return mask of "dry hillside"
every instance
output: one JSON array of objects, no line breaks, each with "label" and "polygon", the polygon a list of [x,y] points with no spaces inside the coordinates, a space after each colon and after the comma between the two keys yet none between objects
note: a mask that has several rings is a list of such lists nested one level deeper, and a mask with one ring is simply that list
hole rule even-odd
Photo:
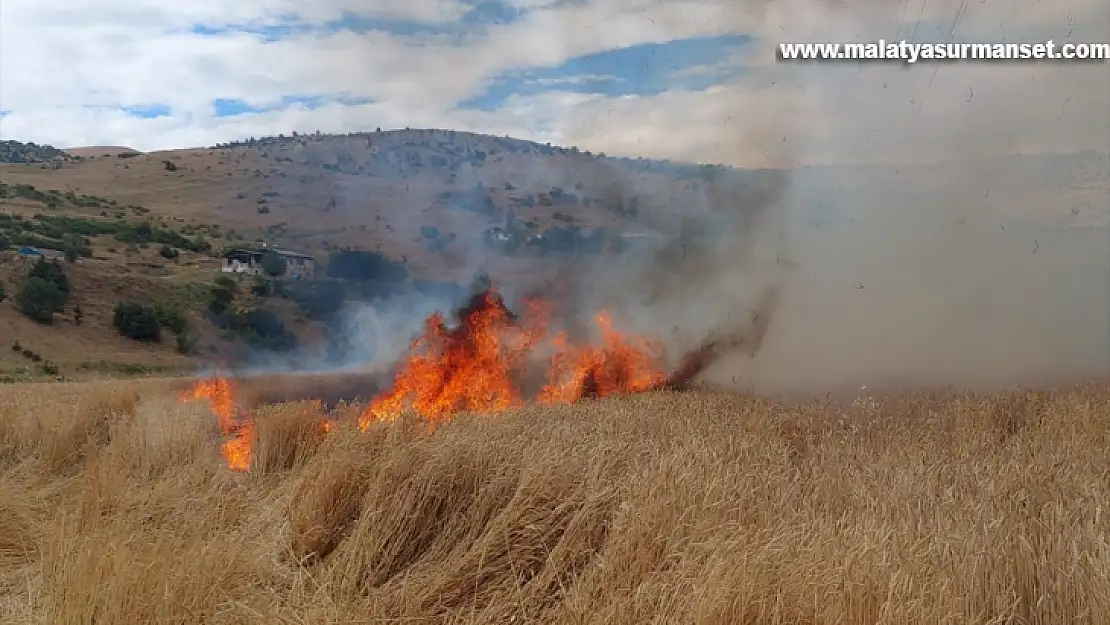
[{"label": "dry hillside", "polygon": [[[5,186],[0,198],[0,234],[11,247],[0,254],[0,282],[13,297],[30,261],[14,251],[29,245],[47,250],[84,249],[78,262],[67,265],[74,286],[70,299],[51,327],[36,323],[7,306],[0,307],[0,328],[69,375],[96,370],[159,370],[188,366],[190,360],[175,352],[171,341],[145,346],[119,336],[110,328],[113,308],[127,298],[182,308],[193,321],[191,356],[218,359],[230,356],[227,338],[204,323],[202,306],[222,249],[267,244],[312,254],[323,264],[331,251],[347,248],[376,251],[404,263],[411,276],[455,283],[470,280],[476,264],[486,264],[492,272],[523,271],[538,258],[505,258],[497,246],[489,249],[481,233],[509,222],[528,235],[556,227],[639,229],[652,225],[651,211],[682,197],[703,197],[705,180],[719,169],[614,159],[516,140],[444,131],[405,131],[345,136],[307,136],[262,139],[227,146],[145,154],[121,148],[78,148],[64,152],[12,142],[8,164],[0,164],[0,178]],[[298,313],[294,305],[272,299],[266,303],[303,342],[322,333],[320,325]],[[5,377],[41,377],[35,364],[17,349],[0,355]],[[236,308],[261,307],[244,283]],[[177,257],[163,257],[160,243],[169,241]],[[145,223],[156,235],[134,236]],[[83,324],[72,323],[76,306],[83,312]]]},{"label": "dry hillside", "polygon": [[[74,288],[52,327],[33,322],[8,305],[0,305],[0,330],[71,377],[90,372],[186,369],[197,360],[216,362],[238,358],[246,348],[241,334],[208,322],[205,309],[221,250],[265,243],[314,255],[322,265],[337,251],[350,248],[380,253],[403,264],[409,276],[422,280],[465,286],[479,268],[495,276],[534,275],[551,262],[527,244],[485,241],[482,233],[511,223],[522,240],[557,231],[609,237],[622,233],[659,233],[663,240],[684,236],[691,216],[715,210],[738,211],[781,188],[781,172],[755,172],[636,159],[621,159],[512,139],[441,130],[399,130],[342,136],[310,135],[265,138],[228,145],[152,153],[95,147],[61,151],[48,147],[4,141],[0,157],[0,239],[11,246],[0,254],[0,285],[14,297],[28,265],[14,250],[23,246],[82,250],[78,262],[67,265]],[[972,205],[1006,217],[1060,225],[1104,227],[1110,217],[1104,209],[1106,154],[1013,157],[975,165],[976,185],[961,184],[967,165],[915,167],[915,177],[899,170],[806,169],[794,172],[790,199],[806,229],[840,232],[855,226],[843,213],[857,210],[861,196],[880,219],[883,206],[928,201],[951,211],[953,228],[965,218],[953,207]],[[126,298],[178,309],[191,321],[186,354],[178,353],[173,336],[147,346],[119,336],[111,327],[113,308]],[[250,282],[241,282],[231,310],[245,313],[265,308],[304,346],[334,333],[297,298],[253,295]],[[0,350],[0,379],[52,378],[20,350]],[[348,289],[347,299],[370,299],[372,289]],[[78,305],[84,316],[80,327],[72,322]],[[163,244],[172,247],[173,259],[162,254]]]}]

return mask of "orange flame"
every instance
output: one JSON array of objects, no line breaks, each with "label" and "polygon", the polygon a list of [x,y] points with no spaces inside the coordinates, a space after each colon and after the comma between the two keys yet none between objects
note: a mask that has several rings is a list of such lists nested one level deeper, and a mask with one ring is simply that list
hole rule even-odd
[{"label": "orange flame", "polygon": [[[521,388],[530,356],[541,352],[554,351],[546,370],[546,383],[534,399],[546,404],[572,403],[584,398],[648,391],[667,379],[660,366],[660,344],[640,337],[628,337],[615,330],[609,313],[599,313],[595,319],[601,335],[598,344],[573,345],[565,333],[548,337],[550,309],[542,300],[525,300],[523,319],[512,313],[494,289],[475,295],[460,313],[457,327],[449,328],[439,313],[427,318],[425,332],[412,343],[409,356],[399,365],[391,389],[374,397],[357,422],[362,431],[375,422],[394,420],[409,409],[424,417],[430,431],[460,412],[497,413],[524,406],[525,398]],[[257,429],[251,414],[236,403],[234,382],[224,377],[200,380],[180,395],[184,401],[206,400],[217,418],[221,432],[228,438],[220,448],[229,468],[248,472]],[[329,434],[339,424],[334,418],[325,418],[318,423],[322,433]],[[326,408],[318,399],[312,406],[319,413]]]},{"label": "orange flame", "polygon": [[225,436],[230,438],[222,444],[221,450],[229,468],[238,471],[247,471],[250,465],[251,453],[255,437],[255,428],[249,414],[239,409],[234,398],[235,391],[233,382],[226,378],[212,378],[198,381],[191,387],[182,392],[180,396],[183,401],[207,400],[211,411],[216,415],[221,432]]},{"label": "orange flame", "polygon": [[656,367],[660,345],[656,342],[637,337],[627,338],[613,329],[610,314],[602,311],[594,318],[602,334],[602,344],[598,346],[567,346],[565,337],[558,337],[558,342],[565,348],[553,357],[548,374],[548,383],[537,398],[540,403],[570,403],[585,397],[604,397],[617,394],[647,391],[665,381],[666,375]]},{"label": "orange flame", "polygon": [[585,398],[648,390],[665,379],[658,362],[658,344],[640,339],[628,339],[613,329],[609,314],[603,313],[596,318],[603,338],[599,346],[571,346],[565,335],[557,335],[546,341],[549,318],[547,305],[537,300],[525,301],[525,319],[517,319],[494,290],[476,295],[459,314],[459,326],[448,329],[440,315],[432,315],[427,321],[425,333],[413,342],[410,355],[396,372],[392,389],[375,397],[358,422],[363,431],[375,422],[393,420],[406,410],[412,410],[426,419],[431,429],[460,411],[495,413],[523,406],[524,400],[519,387],[527,357],[542,346],[556,349],[547,374],[548,384],[536,398],[543,403],[569,403]]},{"label": "orange flame", "polygon": [[[536,314],[528,325],[520,324],[495,291],[487,291],[475,296],[467,307],[460,311],[460,325],[449,329],[440,314],[434,314],[427,319],[425,333],[411,344],[411,354],[396,374],[392,390],[375,397],[359,420],[359,427],[364,430],[374,421],[392,421],[405,410],[411,408],[426,418],[432,427],[452,414],[469,411],[496,413],[521,406],[523,402],[514,380],[514,373],[526,355],[543,336],[544,328]],[[539,314],[543,307],[537,302],[528,302],[529,310]]]}]

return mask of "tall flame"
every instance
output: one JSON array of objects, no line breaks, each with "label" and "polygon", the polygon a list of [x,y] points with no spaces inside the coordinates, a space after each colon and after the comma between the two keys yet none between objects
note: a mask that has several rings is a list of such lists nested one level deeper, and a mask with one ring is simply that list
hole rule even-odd
[{"label": "tall flame", "polygon": [[496,413],[524,405],[515,381],[516,372],[531,349],[544,337],[540,302],[525,303],[534,314],[527,324],[521,324],[495,291],[487,291],[474,296],[466,307],[459,312],[459,326],[450,329],[439,313],[427,318],[425,332],[411,344],[411,354],[396,373],[392,389],[374,398],[360,419],[359,428],[366,429],[372,422],[393,420],[408,408],[426,417],[432,427],[453,414],[466,411]]},{"label": "tall flame", "polygon": [[250,465],[251,453],[255,437],[255,426],[249,414],[239,408],[235,400],[235,388],[233,382],[226,378],[211,378],[198,381],[192,386],[181,393],[181,399],[185,401],[206,400],[212,412],[216,415],[221,433],[230,438],[222,444],[221,451],[229,467],[238,471],[247,471]]},{"label": "tall flame", "polygon": [[585,397],[604,397],[617,394],[647,391],[663,383],[667,378],[657,366],[657,355],[661,349],[658,342],[636,337],[626,337],[613,329],[611,316],[606,311],[596,314],[595,320],[601,332],[602,340],[600,345],[571,346],[563,335],[555,338],[562,348],[552,359],[548,375],[548,382],[537,399],[541,404],[570,403]]},{"label": "tall flame", "polygon": [[555,349],[547,373],[548,383],[535,399],[545,403],[570,403],[585,397],[597,397],[648,390],[666,379],[659,365],[659,344],[647,340],[628,338],[613,329],[610,314],[601,312],[596,319],[602,338],[600,345],[572,345],[565,334],[548,337],[549,318],[547,305],[538,300],[525,301],[525,318],[519,319],[506,308],[499,294],[492,290],[474,296],[467,307],[460,311],[458,327],[448,328],[439,314],[429,317],[424,334],[413,342],[410,355],[397,370],[392,389],[374,398],[359,420],[361,430],[375,422],[392,420],[408,409],[424,417],[432,428],[458,412],[500,412],[524,405],[520,384],[528,356],[542,348]]},{"label": "tall flame", "polygon": [[[583,398],[645,391],[658,386],[667,379],[660,366],[660,345],[655,341],[624,335],[614,329],[611,316],[605,311],[595,317],[601,340],[595,344],[574,344],[565,333],[549,335],[550,311],[548,304],[538,299],[525,300],[522,318],[511,312],[495,289],[476,294],[458,314],[458,325],[450,328],[439,313],[427,318],[424,333],[413,342],[409,353],[396,370],[392,388],[374,397],[358,419],[359,429],[366,430],[373,422],[392,421],[409,409],[424,417],[430,431],[460,412],[498,413],[523,406],[526,401],[522,383],[538,354],[553,353],[546,365],[546,383],[532,399],[545,404],[571,403]],[[255,423],[250,413],[236,403],[234,382],[224,377],[200,380],[180,395],[186,401],[205,400],[216,416],[221,432],[228,438],[220,447],[229,468],[239,471],[249,471],[256,434]],[[330,418],[319,423],[322,433],[330,433],[338,423]],[[321,401],[313,406],[320,413],[325,409]]]}]

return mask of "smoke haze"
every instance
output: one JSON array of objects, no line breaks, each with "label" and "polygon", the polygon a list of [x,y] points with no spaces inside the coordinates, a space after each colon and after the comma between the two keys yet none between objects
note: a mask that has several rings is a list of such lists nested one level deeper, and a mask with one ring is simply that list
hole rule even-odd
[{"label": "smoke haze", "polygon": [[[710,89],[717,96],[694,111],[682,106],[682,93],[665,110],[642,110],[634,97],[619,112],[643,123],[636,144],[569,112],[562,133],[564,142],[648,157],[664,141],[693,161],[726,163],[743,171],[719,170],[696,182],[696,201],[676,203],[668,190],[635,173],[608,171],[610,192],[643,200],[644,224],[666,236],[661,250],[547,265],[543,272],[505,270],[512,263],[473,245],[457,261],[457,274],[491,273],[509,300],[543,286],[582,313],[611,308],[624,329],[662,336],[670,365],[703,372],[706,382],[740,391],[822,393],[843,388],[924,385],[1007,386],[1110,373],[1110,114],[1110,79],[1106,63],[789,63],[774,60],[778,42],[899,40],[969,42],[1110,42],[1110,6],[1091,0],[1057,5],[1029,0],[972,3],[940,0],[842,7],[814,0],[717,3],[716,20],[753,36],[753,53],[738,62],[744,71],[733,82]],[[432,310],[450,313],[460,301],[417,297],[348,310],[342,333],[355,354],[342,365],[370,361],[382,368],[397,359]],[[571,186],[575,172],[545,169],[513,172],[514,179]],[[539,47],[582,36],[584,25],[570,19],[534,43]],[[398,214],[390,223],[416,218]]]}]

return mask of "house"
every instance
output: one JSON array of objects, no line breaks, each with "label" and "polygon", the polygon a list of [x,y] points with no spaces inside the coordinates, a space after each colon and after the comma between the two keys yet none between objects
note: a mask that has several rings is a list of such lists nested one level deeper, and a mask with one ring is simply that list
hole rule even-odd
[{"label": "house", "polygon": [[315,276],[315,262],[313,257],[309,255],[273,248],[261,250],[251,250],[241,249],[228,251],[223,255],[224,261],[221,271],[225,273],[234,273],[252,275],[264,275],[262,264],[263,256],[268,253],[276,253],[286,261],[286,270],[285,277],[295,280],[312,280]]}]

